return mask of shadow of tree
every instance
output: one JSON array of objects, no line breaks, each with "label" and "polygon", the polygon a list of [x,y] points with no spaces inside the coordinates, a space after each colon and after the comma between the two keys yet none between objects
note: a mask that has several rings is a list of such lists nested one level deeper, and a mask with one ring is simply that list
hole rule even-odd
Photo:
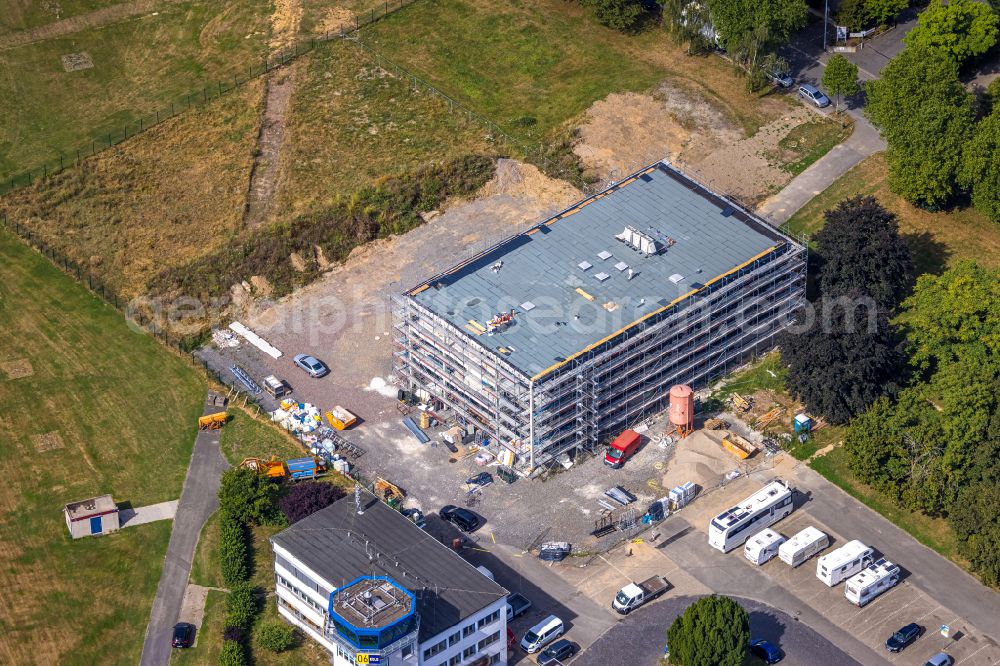
[{"label": "shadow of tree", "polygon": [[928,231],[914,233],[902,234],[902,237],[913,253],[914,267],[916,275],[927,273],[939,275],[946,269],[948,260],[953,252],[943,243],[934,238]]}]

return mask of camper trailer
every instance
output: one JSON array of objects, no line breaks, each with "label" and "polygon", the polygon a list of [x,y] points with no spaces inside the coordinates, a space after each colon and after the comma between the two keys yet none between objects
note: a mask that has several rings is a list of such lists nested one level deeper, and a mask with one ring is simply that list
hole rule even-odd
[{"label": "camper trailer", "polygon": [[746,543],[744,549],[744,555],[749,561],[758,566],[763,564],[778,555],[779,548],[785,541],[785,537],[770,528],[766,528],[751,537]]},{"label": "camper trailer", "polygon": [[882,593],[898,584],[900,577],[900,567],[882,558],[849,579],[845,587],[845,595],[848,600],[860,607],[864,606],[876,597]]},{"label": "camper trailer", "polygon": [[853,540],[841,547],[819,558],[817,565],[817,577],[827,585],[832,587],[859,572],[874,561],[874,550],[857,540]]},{"label": "camper trailer", "polygon": [[778,553],[780,559],[793,568],[798,566],[816,554],[828,547],[829,539],[825,533],[810,525],[796,534],[790,539],[780,545]]}]

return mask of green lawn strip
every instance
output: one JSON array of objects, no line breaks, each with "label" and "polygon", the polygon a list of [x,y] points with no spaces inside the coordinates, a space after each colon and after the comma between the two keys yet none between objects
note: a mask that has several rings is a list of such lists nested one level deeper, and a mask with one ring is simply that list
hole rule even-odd
[{"label": "green lawn strip", "polygon": [[6,481],[0,491],[0,543],[7,544],[0,556],[0,586],[7,591],[6,607],[16,621],[2,623],[3,638],[14,661],[135,664],[138,657],[170,530],[170,521],[125,529],[114,535],[71,541],[60,509],[68,502],[110,492],[116,501],[138,506],[179,498],[206,386],[201,376],[146,335],[133,332],[116,312],[5,231],[0,231],[0,339],[4,339],[0,363],[29,362],[31,374],[14,380],[0,369],[0,469]]},{"label": "green lawn strip", "polygon": [[849,457],[844,448],[839,447],[825,455],[815,458],[810,465],[813,469],[857,499],[911,535],[918,541],[967,569],[967,563],[958,555],[956,537],[944,518],[932,518],[920,513],[901,509],[884,496],[855,478],[848,465]]},{"label": "green lawn strip", "polygon": [[805,460],[821,449],[829,445],[836,445],[842,441],[845,431],[845,426],[838,426],[828,425],[820,429],[810,433],[809,438],[804,442],[799,442],[797,438],[793,438],[791,445],[787,450],[794,457],[799,460]]},{"label": "green lawn strip", "polygon": [[194,584],[209,587],[225,588],[221,575],[218,551],[219,545],[219,513],[215,512],[206,522],[202,530],[192,562],[192,567],[189,581]]},{"label": "green lawn strip", "polygon": [[421,76],[472,109],[498,123],[507,132],[532,147],[563,124],[612,91],[646,91],[665,76],[665,70],[626,52],[632,38],[598,25],[584,10],[564,3],[490,3],[483,0],[439,0],[432,3],[419,3],[393,14],[362,32],[362,38],[383,54]]},{"label": "green lawn strip", "polygon": [[[107,146],[108,134],[120,141],[127,122],[133,132],[141,116],[147,124],[154,113],[168,111],[172,102],[179,108],[188,93],[201,93],[209,85],[217,94],[219,82],[231,88],[234,74],[246,79],[251,63],[258,69],[266,52],[265,37],[268,33],[269,4],[264,0],[193,1],[164,5],[156,15],[146,15],[5,51],[0,62],[0,99],[10,100],[0,121],[0,179],[58,160],[60,152],[73,159],[77,150],[90,151],[94,144]],[[80,52],[90,54],[94,67],[66,73],[60,56]]]},{"label": "green lawn strip", "polygon": [[215,666],[218,662],[219,654],[221,650],[226,610],[226,598],[228,593],[210,590],[207,597],[203,619],[197,633],[196,645],[192,648],[175,650],[172,652],[170,664],[180,666]]},{"label": "green lawn strip", "polygon": [[792,128],[786,136],[780,140],[778,145],[786,161],[783,168],[791,174],[798,175],[818,160],[835,146],[848,138],[853,130],[852,122],[845,125],[835,121],[824,119],[816,119]]}]

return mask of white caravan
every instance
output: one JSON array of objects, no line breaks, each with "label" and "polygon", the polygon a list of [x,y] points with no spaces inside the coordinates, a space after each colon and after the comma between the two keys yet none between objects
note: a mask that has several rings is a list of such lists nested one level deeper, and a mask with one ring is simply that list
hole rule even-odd
[{"label": "white caravan", "polygon": [[845,595],[848,600],[860,607],[864,606],[880,594],[898,584],[900,577],[900,571],[899,567],[883,558],[872,564],[859,573],[848,579],[845,588]]},{"label": "white caravan", "polygon": [[766,528],[751,537],[746,543],[744,549],[744,556],[755,565],[761,565],[778,555],[779,548],[785,541],[785,537],[770,528]]},{"label": "white caravan", "polygon": [[827,534],[810,525],[780,545],[778,553],[780,560],[793,567],[797,567],[814,555],[828,547],[829,539]]},{"label": "white caravan", "polygon": [[817,565],[817,577],[827,585],[833,587],[866,567],[874,561],[874,550],[857,540],[853,540],[841,547],[819,558]]},{"label": "white caravan", "polygon": [[725,553],[745,543],[750,536],[786,517],[793,509],[792,491],[783,482],[774,481],[737,505],[723,512],[711,520],[709,527],[709,545]]}]

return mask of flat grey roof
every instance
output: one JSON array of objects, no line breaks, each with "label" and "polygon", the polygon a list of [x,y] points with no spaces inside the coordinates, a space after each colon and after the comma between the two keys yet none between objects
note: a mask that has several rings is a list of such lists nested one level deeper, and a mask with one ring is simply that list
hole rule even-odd
[{"label": "flat grey roof", "polygon": [[507,595],[507,590],[485,576],[469,563],[397,511],[387,506],[370,493],[362,492],[363,516],[356,513],[353,495],[346,497],[300,521],[272,537],[272,542],[285,549],[329,583],[339,588],[358,577],[372,574],[387,576],[416,595],[420,624],[419,639],[423,641],[443,631]]},{"label": "flat grey roof", "polygon": [[[704,287],[707,283],[790,241],[768,225],[665,164],[659,162],[582,201],[524,233],[511,237],[488,251],[433,278],[408,292],[416,301],[452,323],[478,343],[501,355],[520,372],[536,377],[584,349],[618,333],[636,321]],[[618,238],[628,225],[656,242],[661,251],[646,257]],[[499,313],[515,311],[513,323],[487,335],[487,322]]]}]

